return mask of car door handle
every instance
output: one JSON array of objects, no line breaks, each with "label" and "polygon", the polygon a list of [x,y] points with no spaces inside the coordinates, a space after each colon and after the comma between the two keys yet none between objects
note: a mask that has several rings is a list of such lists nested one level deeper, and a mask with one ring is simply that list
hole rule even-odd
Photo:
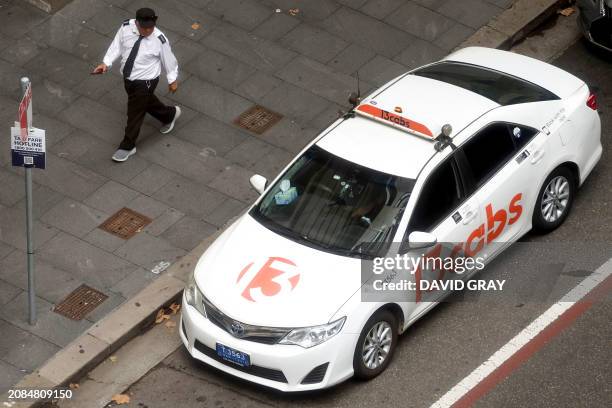
[{"label": "car door handle", "polygon": [[531,156],[531,164],[536,164],[539,162],[540,162],[544,155],[544,151],[540,150],[537,150],[533,152]]},{"label": "car door handle", "polygon": [[463,209],[462,214],[462,223],[465,225],[469,224],[472,220],[476,218],[477,212],[476,210],[468,207],[468,208]]}]

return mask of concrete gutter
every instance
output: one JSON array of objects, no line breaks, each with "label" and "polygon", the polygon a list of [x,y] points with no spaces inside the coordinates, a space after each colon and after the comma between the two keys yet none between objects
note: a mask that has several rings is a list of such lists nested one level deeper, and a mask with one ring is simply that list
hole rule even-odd
[{"label": "concrete gutter", "polygon": [[509,50],[515,44],[521,41],[541,24],[556,14],[559,9],[569,6],[574,1],[570,0],[517,0],[513,6],[494,18],[486,25],[482,27],[469,38],[456,48],[458,49],[471,46],[477,46]]},{"label": "concrete gutter", "polygon": [[[25,389],[29,390],[65,388],[72,382],[76,382],[130,340],[152,325],[159,310],[175,302],[179,302],[186,282],[196,266],[198,260],[208,246],[222,233],[224,227],[202,242],[182,259],[171,266],[163,275],[90,328],[48,360],[45,364],[18,382],[12,389]],[[2,403],[16,402],[10,408],[40,407],[45,400],[31,400],[25,403],[9,399],[8,393],[4,393],[0,399]]]},{"label": "concrete gutter", "polygon": [[[162,276],[88,330],[60,351],[33,373],[23,378],[13,389],[48,389],[66,387],[69,383],[77,381],[116,351],[123,345],[151,325],[158,310],[180,299],[182,291],[200,256],[221,233],[223,229],[204,241],[182,259],[170,267]],[[509,49],[515,44],[526,38],[528,34],[552,16],[561,8],[571,4],[570,0],[518,0],[512,7],[498,16],[458,47],[479,46],[503,49]],[[14,408],[27,408],[40,406],[43,400],[27,402],[18,402],[10,406]],[[0,402],[10,401],[6,392]]]}]

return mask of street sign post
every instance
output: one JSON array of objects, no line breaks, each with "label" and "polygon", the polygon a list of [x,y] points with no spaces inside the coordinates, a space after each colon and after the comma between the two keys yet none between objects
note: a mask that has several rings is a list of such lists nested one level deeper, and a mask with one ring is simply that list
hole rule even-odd
[{"label": "street sign post", "polygon": [[32,228],[33,221],[32,210],[32,168],[45,169],[45,154],[46,150],[45,137],[45,130],[32,128],[32,94],[31,81],[24,76],[20,81],[23,94],[18,110],[18,121],[11,129],[11,146],[12,166],[25,167],[26,213],[27,235],[28,302],[29,306],[29,323],[33,326],[36,322],[35,290],[34,271],[34,250]]}]

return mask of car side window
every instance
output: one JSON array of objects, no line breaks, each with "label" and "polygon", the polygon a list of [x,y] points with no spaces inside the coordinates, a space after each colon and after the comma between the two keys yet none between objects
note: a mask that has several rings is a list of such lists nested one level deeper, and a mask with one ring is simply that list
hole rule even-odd
[{"label": "car side window", "polygon": [[538,130],[531,128],[519,125],[512,124],[508,124],[508,129],[514,141],[515,145],[517,151],[522,149],[538,132]]},{"label": "car side window", "polygon": [[475,185],[478,187],[482,185],[516,153],[514,142],[508,129],[508,125],[504,123],[495,123],[485,128],[461,146],[461,148],[472,171]]},{"label": "car side window", "polygon": [[459,181],[458,170],[453,158],[449,158],[433,171],[426,181],[419,196],[417,203],[412,213],[409,225],[408,232],[417,231],[430,231],[455,209],[460,205],[463,196]]}]

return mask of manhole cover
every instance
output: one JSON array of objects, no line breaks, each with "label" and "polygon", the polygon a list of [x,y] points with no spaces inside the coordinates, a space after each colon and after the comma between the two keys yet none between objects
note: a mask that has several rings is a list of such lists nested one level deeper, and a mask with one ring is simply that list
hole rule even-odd
[{"label": "manhole cover", "polygon": [[81,286],[68,295],[65,299],[54,307],[53,311],[74,320],[81,320],[89,313],[105,300],[109,297],[108,296],[86,285],[81,285]]},{"label": "manhole cover", "polygon": [[241,127],[257,134],[261,134],[278,122],[283,116],[275,112],[269,110],[259,105],[255,105],[243,113],[234,121],[235,124]]},{"label": "manhole cover", "polygon": [[122,208],[98,227],[101,229],[124,239],[129,239],[137,233],[141,231],[143,227],[151,223],[151,219],[128,208]]}]

